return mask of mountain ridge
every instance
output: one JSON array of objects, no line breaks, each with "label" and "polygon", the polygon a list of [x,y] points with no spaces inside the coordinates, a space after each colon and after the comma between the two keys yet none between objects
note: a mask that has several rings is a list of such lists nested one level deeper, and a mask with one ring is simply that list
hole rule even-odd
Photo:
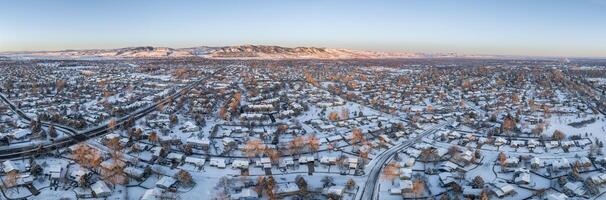
[{"label": "mountain ridge", "polygon": [[73,50],[43,51],[6,52],[1,54],[10,54],[19,56],[34,57],[93,58],[164,58],[187,57],[200,57],[212,59],[375,59],[398,58],[445,58],[468,57],[484,57],[482,56],[459,55],[454,53],[442,54],[433,54],[409,52],[388,52],[361,50],[356,50],[340,48],[312,47],[286,47],[271,45],[238,45],[234,46],[221,46],[217,47],[203,46],[183,48],[158,47],[148,46],[129,47],[110,49],[93,49]]}]

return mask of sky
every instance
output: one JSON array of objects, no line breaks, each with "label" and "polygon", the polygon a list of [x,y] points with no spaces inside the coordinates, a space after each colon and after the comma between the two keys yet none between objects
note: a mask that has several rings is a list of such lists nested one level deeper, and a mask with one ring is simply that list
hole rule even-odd
[{"label": "sky", "polygon": [[606,57],[606,0],[452,0],[448,1],[430,0],[324,0],[221,0],[214,1],[192,0],[103,0],[0,0],[0,51],[16,51],[115,48],[138,46],[184,47],[241,45],[248,44],[264,45],[329,47],[384,51],[496,55],[560,56],[571,57]]}]

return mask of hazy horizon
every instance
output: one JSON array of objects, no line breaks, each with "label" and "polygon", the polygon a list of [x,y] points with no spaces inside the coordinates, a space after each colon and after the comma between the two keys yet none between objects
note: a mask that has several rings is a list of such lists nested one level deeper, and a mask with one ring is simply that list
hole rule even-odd
[{"label": "hazy horizon", "polygon": [[24,0],[4,2],[0,18],[0,52],[13,51],[32,51],[78,49],[105,49],[142,46],[181,48],[201,46],[264,45],[340,48],[393,52],[452,53],[483,55],[501,55],[579,57],[606,57],[606,29],[604,25],[606,1],[598,0],[572,1],[432,1],[268,1],[227,1],[215,2],[181,1],[172,2],[158,1],[75,1],[71,0],[51,1]]}]

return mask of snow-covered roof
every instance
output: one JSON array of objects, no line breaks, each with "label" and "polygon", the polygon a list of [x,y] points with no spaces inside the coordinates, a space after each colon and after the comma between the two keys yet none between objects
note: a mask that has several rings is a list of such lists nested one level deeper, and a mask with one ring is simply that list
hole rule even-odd
[{"label": "snow-covered roof", "polygon": [[186,163],[190,163],[195,165],[198,166],[203,166],[205,163],[205,159],[201,158],[199,158],[188,156],[190,157],[186,157],[185,160]]},{"label": "snow-covered roof", "polygon": [[5,173],[6,173],[10,172],[14,170],[19,171],[19,169],[11,160],[7,160],[3,162],[3,169]]},{"label": "snow-covered roof", "polygon": [[248,160],[238,159],[239,160],[234,160],[232,163],[232,167],[237,168],[242,168],[244,169],[249,167],[249,162]]},{"label": "snow-covered roof", "polygon": [[124,173],[126,173],[128,175],[135,177],[142,177],[144,173],[144,170],[139,168],[133,167],[127,167],[125,168],[124,169]]},{"label": "snow-covered roof", "polygon": [[161,179],[156,182],[156,186],[160,188],[166,189],[171,187],[175,182],[176,184],[176,179],[173,178],[168,176],[163,176]]},{"label": "snow-covered roof", "polygon": [[98,196],[109,196],[111,193],[112,192],[108,186],[102,181],[100,180],[91,185],[91,187],[92,191]]},{"label": "snow-covered roof", "polygon": [[341,196],[343,195],[345,191],[345,187],[341,186],[332,186],[327,188],[326,187],[323,191],[323,194],[331,194],[339,196]]}]

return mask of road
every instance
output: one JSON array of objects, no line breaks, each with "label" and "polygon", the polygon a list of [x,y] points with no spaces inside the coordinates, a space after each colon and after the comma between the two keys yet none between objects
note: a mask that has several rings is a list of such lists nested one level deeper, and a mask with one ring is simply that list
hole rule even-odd
[{"label": "road", "polygon": [[[4,94],[0,93],[0,98],[4,103],[8,105],[11,110],[24,120],[30,123],[32,119],[24,113],[11,102],[11,101],[6,98]],[[49,122],[41,121],[43,127],[47,127],[51,125],[51,124],[55,126],[56,129],[64,132],[68,134],[76,134],[77,132],[76,130],[71,127],[58,124],[53,124]]]},{"label": "road", "polygon": [[[109,127],[107,123],[103,124],[103,125],[82,131],[77,131],[74,129],[66,126],[56,125],[57,129],[62,131],[66,131],[72,136],[59,138],[53,141],[40,142],[36,143],[27,143],[23,145],[15,146],[8,145],[0,148],[0,160],[3,160],[22,157],[42,153],[49,152],[53,150],[70,146],[89,139],[103,135],[109,132]],[[225,69],[226,68],[220,68],[206,77],[202,78],[187,85],[162,100],[155,103],[145,108],[136,111],[116,120],[116,127],[120,126],[131,117],[136,120],[141,118],[157,109],[158,105],[166,103],[170,99],[175,99],[180,97],[184,91],[188,91],[197,85]],[[16,113],[25,120],[31,120],[31,118],[23,113],[10,102],[7,98],[0,94],[0,98]],[[43,126],[50,126],[49,122],[43,122]]]},{"label": "road", "polygon": [[[606,112],[605,112],[599,108],[600,102],[603,102],[604,99],[606,99],[606,96],[602,94],[602,91],[594,85],[585,80],[586,79],[581,78],[581,81],[578,81],[579,83],[584,84],[594,91],[593,91],[598,98],[583,96],[579,98],[583,98],[586,102],[593,102],[596,104],[595,106],[590,103],[587,103],[588,106],[596,110],[602,114],[606,115]],[[570,82],[571,81],[576,81],[571,77]],[[587,98],[591,98],[592,99],[587,99]]]},{"label": "road", "polygon": [[418,142],[423,138],[429,135],[434,133],[438,130],[453,122],[453,120],[449,120],[432,126],[426,130],[419,134],[414,138],[408,140],[400,144],[381,153],[368,164],[370,165],[374,162],[370,171],[368,174],[368,178],[362,190],[359,195],[356,195],[356,199],[361,200],[378,199],[378,183],[381,172],[385,164],[392,159],[393,156],[398,152]]}]

